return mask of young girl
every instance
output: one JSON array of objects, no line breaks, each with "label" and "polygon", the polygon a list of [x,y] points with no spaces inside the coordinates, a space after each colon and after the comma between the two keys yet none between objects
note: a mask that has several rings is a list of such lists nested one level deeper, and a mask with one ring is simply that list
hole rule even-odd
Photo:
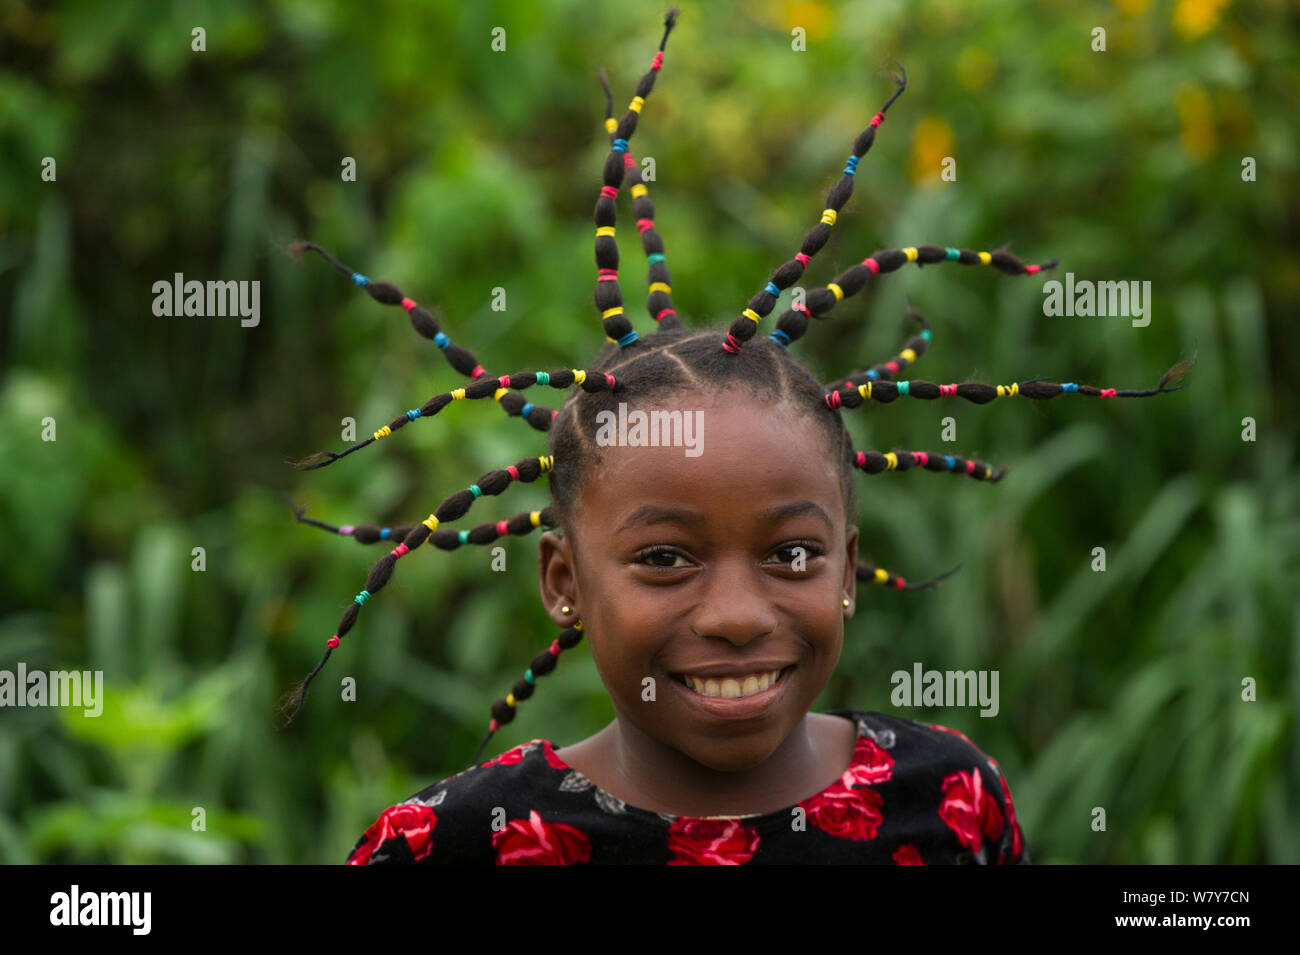
[{"label": "young girl", "polygon": [[[405,306],[417,331],[434,341],[472,385],[435,396],[343,453],[323,452],[302,466],[322,467],[454,402],[490,396],[549,436],[548,455],[525,458],[452,495],[419,525],[340,527],[299,519],[361,541],[401,540],[373,569],[317,666],[286,703],[296,716],[312,680],[403,556],[427,541],[444,550],[547,527],[539,542],[539,594],[561,633],[496,704],[484,747],[567,650],[586,637],[617,717],[597,734],[566,746],[537,738],[423,790],[380,814],[348,855],[349,864],[420,862],[456,864],[1027,863],[1029,858],[1010,791],[996,764],[959,731],[868,710],[809,711],[838,662],[859,579],[908,590],[918,587],[857,559],[855,473],[922,468],[996,481],[1003,475],[983,462],[952,455],[855,450],[841,415],[867,401],[960,397],[980,404],[1002,397],[1138,397],[1160,393],[1184,365],[1170,370],[1155,390],[1127,391],[1037,380],[1002,386],[894,380],[930,343],[928,321],[894,359],[824,387],[787,349],[809,325],[875,276],[911,262],[992,265],[1007,274],[1034,274],[1049,266],[1025,265],[1010,254],[924,246],[878,251],[783,313],[770,336],[755,338],[757,327],[823,246],[852,190],[856,167],[904,82],[859,137],[818,223],[725,332],[685,329],[673,309],[663,242],[653,225],[654,207],[627,146],[660,67],[675,11],[667,17],[663,41],[622,120],[605,119],[612,142],[595,211],[596,299],[608,343],[592,367],[494,377],[443,333],[435,316],[386,282],[374,282],[304,242],[381,302]],[[614,230],[616,198],[626,176],[649,270],[647,307],[659,330],[641,339],[623,313]],[[439,527],[464,515],[477,499],[550,473],[551,507],[459,531]],[[579,386],[558,411],[526,401],[517,389]],[[611,442],[610,421],[635,410],[656,424]],[[695,423],[692,448],[682,447],[686,422]]]}]

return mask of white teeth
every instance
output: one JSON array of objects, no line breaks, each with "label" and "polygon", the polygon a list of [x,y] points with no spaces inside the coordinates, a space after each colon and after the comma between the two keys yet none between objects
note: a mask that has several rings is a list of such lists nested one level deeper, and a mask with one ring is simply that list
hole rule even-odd
[{"label": "white teeth", "polygon": [[750,674],[742,677],[710,678],[704,679],[688,675],[683,677],[687,685],[697,693],[710,697],[739,698],[751,695],[768,689],[777,682],[781,671],[774,670],[761,673]]}]

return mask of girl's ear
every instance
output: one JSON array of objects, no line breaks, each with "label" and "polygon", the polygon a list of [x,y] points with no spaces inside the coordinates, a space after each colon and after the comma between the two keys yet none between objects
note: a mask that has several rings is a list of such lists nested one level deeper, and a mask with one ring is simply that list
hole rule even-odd
[{"label": "girl's ear", "polygon": [[544,531],[539,540],[539,590],[545,609],[552,620],[561,628],[572,626],[580,616],[580,596],[577,592],[577,581],[570,535],[562,537],[554,531]]},{"label": "girl's ear", "polygon": [[846,618],[851,617],[854,609],[853,604],[855,600],[858,557],[858,542],[859,530],[857,526],[851,525],[847,528],[845,544],[845,565],[843,587],[843,598],[850,601],[849,606],[843,609]]}]

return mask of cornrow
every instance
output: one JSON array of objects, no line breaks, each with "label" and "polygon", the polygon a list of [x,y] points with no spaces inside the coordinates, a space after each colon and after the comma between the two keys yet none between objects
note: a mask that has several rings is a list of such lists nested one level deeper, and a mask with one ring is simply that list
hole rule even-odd
[{"label": "cornrow", "polygon": [[[563,530],[577,549],[573,518],[602,453],[592,439],[598,417],[629,397],[648,406],[660,399],[690,392],[752,398],[813,420],[838,466],[847,520],[858,522],[855,471],[873,474],[917,468],[997,483],[1008,471],[973,458],[910,450],[855,450],[842,411],[873,400],[887,405],[901,396],[931,400],[952,395],[981,405],[1000,397],[1048,399],[1064,393],[1100,397],[1146,397],[1171,391],[1195,359],[1194,355],[1169,368],[1155,389],[1136,391],[1033,379],[1005,385],[966,382],[942,385],[918,379],[894,380],[924,354],[931,341],[930,321],[908,304],[908,316],[922,325],[893,359],[824,386],[786,347],[803,335],[810,318],[824,316],[835,304],[861,290],[871,276],[895,270],[909,262],[990,265],[1007,275],[1033,275],[1056,264],[1026,265],[1005,250],[986,252],[928,246],[880,250],[823,287],[810,290],[804,302],[781,315],[774,332],[743,347],[783,290],[795,281],[826,242],[838,212],[850,198],[857,162],[869,149],[885,112],[906,87],[906,73],[895,78],[899,87],[856,140],[847,166],[828,196],[823,220],[807,234],[795,259],[782,265],[727,332],[685,329],[673,308],[662,242],[654,226],[654,207],[627,146],[662,63],[665,44],[678,16],[675,7],[665,17],[661,44],[624,117],[615,122],[609,83],[602,77],[611,150],[603,166],[604,184],[596,206],[596,307],[601,311],[608,342],[590,367],[491,377],[468,350],[447,340],[432,312],[405,298],[396,286],[359,275],[310,242],[295,243],[292,252],[313,251],[383,304],[403,304],[419,334],[435,340],[455,369],[475,380],[469,386],[437,394],[421,407],[404,413],[347,452],[321,452],[301,463],[304,469],[317,468],[394,432],[416,418],[432,416],[454,400],[492,396],[512,415],[523,416],[534,429],[548,433],[547,453],[485,474],[477,483],[452,494],[419,524],[335,526],[310,517],[289,499],[297,521],[366,545],[400,539],[401,543],[371,566],[363,589],[347,607],[318,665],[281,702],[289,724],[301,711],[311,682],[356,622],[361,606],[391,580],[397,560],[428,541],[443,551],[529,533],[540,526]],[[647,308],[658,324],[655,332],[639,338],[624,315],[617,280],[618,252],[614,236],[615,198],[626,174],[631,185],[635,212],[649,266]],[[580,619],[537,655],[507,695],[492,703],[490,726],[474,757],[476,763],[497,730],[514,719],[519,703],[533,696],[537,678],[553,671],[561,653],[582,641],[583,629]],[[513,481],[532,482],[549,473],[550,506],[459,530],[443,526],[464,516],[478,497],[500,493]],[[934,588],[961,567],[916,583],[873,563],[858,560],[854,577],[898,592]],[[517,391],[538,384],[571,389],[558,411],[529,404]]]},{"label": "cornrow", "polygon": [[625,114],[615,127],[610,151],[603,167],[603,182],[593,215],[596,227],[595,256],[598,273],[594,296],[595,306],[600,313],[607,340],[626,348],[637,341],[638,336],[624,312],[622,295],[617,280],[619,256],[615,235],[616,206],[615,201],[627,168],[635,168],[635,163],[628,151],[628,143],[636,129],[638,117],[647,97],[653,89],[656,75],[662,66],[665,45],[680,12],[673,6],[665,17],[663,37],[649,69],[638,82],[635,94]]},{"label": "cornrow", "polygon": [[[852,196],[857,165],[874,143],[876,129],[884,121],[886,111],[906,88],[906,73],[901,64],[897,64],[901,75],[891,75],[898,88],[857,137],[840,178],[830,190],[819,222],[805,235],[799,252],[775,271],[764,288],[753,296],[740,316],[734,319],[722,347],[733,354],[755,334],[758,324],[775,306],[781,292],[800,278],[812,258],[827,242],[840,212]],[[774,332],[772,338],[781,343]]]},{"label": "cornrow", "polygon": [[878,250],[858,264],[849,268],[825,286],[808,290],[804,303],[794,305],[778,318],[778,329],[783,335],[776,341],[784,347],[802,337],[811,318],[823,316],[839,302],[861,290],[872,276],[894,271],[911,261],[921,265],[950,261],[965,265],[990,265],[1007,275],[1032,275],[1056,266],[1056,259],[1042,264],[1025,264],[1012,254],[1002,249],[991,252],[923,245],[898,249]]},{"label": "cornrow", "polygon": [[353,445],[343,452],[320,451],[293,465],[299,470],[312,470],[326,466],[392,434],[414,420],[435,415],[453,401],[491,397],[505,406],[508,414],[524,416],[536,429],[547,430],[552,419],[558,415],[558,411],[533,404],[511,389],[524,389],[540,383],[562,390],[577,385],[586,391],[615,390],[618,382],[612,375],[595,373],[589,377],[585,369],[557,369],[550,372],[524,372],[493,378],[479,378],[471,385],[435,395],[419,408],[409,410],[373,433],[371,437]]},{"label": "cornrow", "polygon": [[[661,328],[681,328],[681,322],[671,300],[671,280],[665,261],[665,248],[654,222],[655,208],[643,181],[640,169],[629,150],[625,164],[629,186],[629,193],[633,199],[633,210],[648,265],[647,281],[648,285],[647,311]],[[606,98],[606,128],[612,140],[618,129],[618,122],[613,117],[613,97],[603,70],[600,79]]]}]

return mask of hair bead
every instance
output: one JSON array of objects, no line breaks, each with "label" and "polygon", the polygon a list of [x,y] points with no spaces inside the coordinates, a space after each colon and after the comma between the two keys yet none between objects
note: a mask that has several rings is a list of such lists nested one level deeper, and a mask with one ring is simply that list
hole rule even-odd
[{"label": "hair bead", "polygon": [[826,286],[835,296],[837,302],[843,300],[844,296],[844,290],[837,284],[833,282]]},{"label": "hair bead", "polygon": [[661,282],[654,282],[649,285],[648,290],[650,292],[661,291],[665,293],[671,293],[671,288],[667,283]]},{"label": "hair bead", "polygon": [[611,143],[611,150],[615,152],[626,152],[628,148],[628,142],[626,139],[618,138]]},{"label": "hair bead", "polygon": [[633,199],[639,198],[646,195],[648,191],[647,187],[642,183],[635,183],[630,189],[630,194]]},{"label": "hair bead", "polygon": [[828,208],[823,211],[821,218],[821,222],[830,226],[834,226],[838,215],[837,210],[832,208]]},{"label": "hair bead", "polygon": [[985,251],[981,251],[977,253],[980,260],[981,264],[986,265],[990,264],[991,260],[991,254]]}]

